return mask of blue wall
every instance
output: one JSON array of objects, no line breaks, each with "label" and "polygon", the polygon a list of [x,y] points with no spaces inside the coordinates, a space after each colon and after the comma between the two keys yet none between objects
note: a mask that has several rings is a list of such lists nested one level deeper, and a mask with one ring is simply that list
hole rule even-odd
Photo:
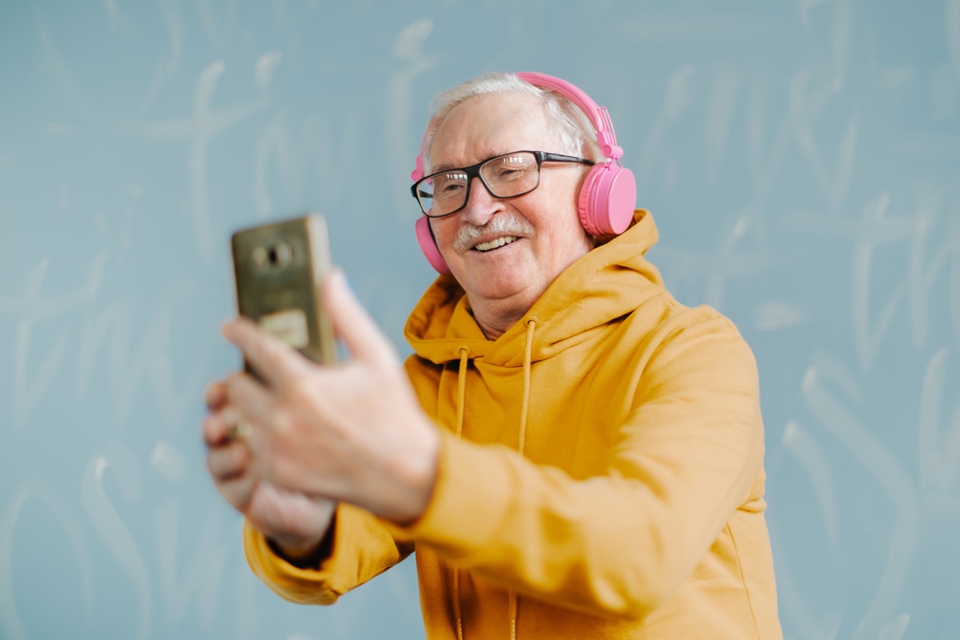
[{"label": "blue wall", "polygon": [[326,609],[297,607],[278,600],[249,573],[242,556],[239,517],[220,501],[207,476],[199,433],[204,385],[238,366],[237,354],[220,339],[217,325],[233,311],[227,236],[237,227],[314,209],[327,214],[336,262],[403,353],[402,321],[433,275],[413,241],[416,206],[406,188],[432,94],[485,70],[539,70],[569,79],[609,108],[629,165],[639,177],[639,203],[655,213],[663,241],[650,255],[681,302],[714,304],[738,324],[760,361],[767,443],[768,499],[783,625],[788,638],[960,638],[960,222],[960,0],[635,1],[433,0],[382,2],[155,0],[140,3],[1,0],[0,5],[0,638],[422,638],[412,561]]}]

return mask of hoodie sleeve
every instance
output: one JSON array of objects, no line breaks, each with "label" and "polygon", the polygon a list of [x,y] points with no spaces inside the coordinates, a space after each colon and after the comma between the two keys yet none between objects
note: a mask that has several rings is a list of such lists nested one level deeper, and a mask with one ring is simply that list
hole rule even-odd
[{"label": "hoodie sleeve", "polygon": [[285,599],[296,603],[326,605],[335,603],[341,595],[371,579],[401,561],[414,550],[411,544],[398,544],[375,516],[361,509],[342,503],[337,508],[332,553],[316,570],[297,568],[274,553],[264,536],[248,523],[244,525],[244,548],[249,565],[257,576],[276,593]]},{"label": "hoodie sleeve", "polygon": [[634,370],[615,373],[631,380],[632,389],[625,403],[593,419],[618,421],[600,474],[577,480],[556,467],[540,466],[504,446],[476,445],[444,433],[436,491],[423,517],[406,527],[389,527],[396,537],[429,545],[454,565],[541,600],[609,616],[641,618],[662,603],[687,579],[736,510],[762,511],[763,431],[759,408],[756,366],[751,351],[730,322],[711,311],[688,310],[680,321],[672,321],[635,356]]}]

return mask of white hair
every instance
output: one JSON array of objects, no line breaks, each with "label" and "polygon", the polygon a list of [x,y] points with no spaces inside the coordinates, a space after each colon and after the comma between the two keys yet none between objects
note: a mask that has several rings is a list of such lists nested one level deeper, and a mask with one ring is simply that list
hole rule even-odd
[{"label": "white hair", "polygon": [[429,152],[435,135],[442,122],[452,109],[470,99],[481,95],[502,94],[524,94],[534,96],[541,102],[548,118],[554,125],[554,134],[559,147],[551,151],[598,161],[602,159],[596,140],[596,133],[592,123],[583,111],[568,98],[552,90],[539,88],[523,80],[513,73],[488,72],[436,95],[430,103],[431,114],[423,144],[425,172],[429,174]]}]

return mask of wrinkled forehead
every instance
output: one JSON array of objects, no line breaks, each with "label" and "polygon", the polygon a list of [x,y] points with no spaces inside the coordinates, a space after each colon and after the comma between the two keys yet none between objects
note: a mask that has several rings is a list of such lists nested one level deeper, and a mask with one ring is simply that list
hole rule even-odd
[{"label": "wrinkled forehead", "polygon": [[452,109],[442,120],[433,137],[426,160],[431,172],[457,167],[469,166],[493,156],[519,150],[540,150],[551,151],[557,140],[557,136],[542,102],[534,96],[526,94],[512,93],[483,95],[469,98]]}]

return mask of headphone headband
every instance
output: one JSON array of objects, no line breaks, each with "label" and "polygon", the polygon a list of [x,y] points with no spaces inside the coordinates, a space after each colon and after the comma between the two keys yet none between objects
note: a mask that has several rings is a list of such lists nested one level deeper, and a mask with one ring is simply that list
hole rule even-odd
[{"label": "headphone headband", "polygon": [[534,72],[519,72],[515,74],[521,79],[539,88],[551,90],[571,100],[589,118],[597,133],[597,141],[603,156],[613,160],[619,160],[623,154],[623,149],[616,144],[616,137],[610,117],[606,108],[598,106],[587,94],[574,85],[564,80],[546,74]]}]

